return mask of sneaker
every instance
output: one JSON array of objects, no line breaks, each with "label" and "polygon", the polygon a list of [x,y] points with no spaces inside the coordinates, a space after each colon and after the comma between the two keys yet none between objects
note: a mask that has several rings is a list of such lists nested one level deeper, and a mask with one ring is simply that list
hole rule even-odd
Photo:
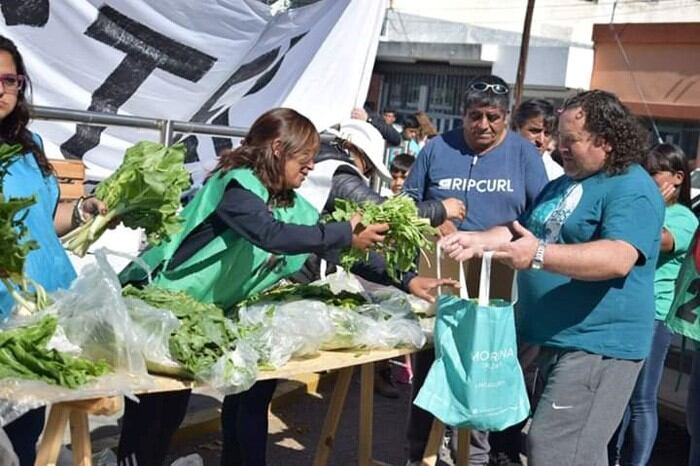
[{"label": "sneaker", "polygon": [[375,372],[374,383],[374,391],[381,396],[388,398],[395,399],[400,397],[399,390],[395,386],[391,376],[390,368],[386,369],[388,370],[384,370]]}]

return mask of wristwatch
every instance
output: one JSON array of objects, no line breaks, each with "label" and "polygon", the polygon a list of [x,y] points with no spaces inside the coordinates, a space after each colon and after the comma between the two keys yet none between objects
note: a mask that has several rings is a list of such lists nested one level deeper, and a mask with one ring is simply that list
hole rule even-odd
[{"label": "wristwatch", "polygon": [[531,265],[531,268],[535,270],[539,270],[543,268],[544,262],[544,256],[545,248],[546,244],[544,240],[540,239]]}]

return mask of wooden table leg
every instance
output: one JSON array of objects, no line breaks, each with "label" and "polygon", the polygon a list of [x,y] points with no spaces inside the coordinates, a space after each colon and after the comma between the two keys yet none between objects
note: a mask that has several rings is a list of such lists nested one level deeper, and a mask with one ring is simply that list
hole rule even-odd
[{"label": "wooden table leg", "polygon": [[313,466],[325,466],[328,462],[329,456],[334,443],[336,431],[351,381],[353,371],[353,367],[347,367],[339,370],[322,429],[313,464]]},{"label": "wooden table leg", "polygon": [[79,410],[73,410],[70,414],[70,421],[71,441],[73,457],[73,466],[92,466],[92,456],[91,443],[87,411]]},{"label": "wooden table leg", "polygon": [[372,465],[373,416],[374,384],[374,363],[368,363],[361,366],[361,385],[360,404],[359,437],[358,460],[359,466],[368,466]]},{"label": "wooden table leg", "polygon": [[443,440],[445,432],[445,427],[443,423],[437,419],[434,419],[428,439],[424,452],[424,456],[422,460],[422,466],[435,466],[438,460],[439,450]]},{"label": "wooden table leg", "polygon": [[469,462],[470,448],[470,429],[458,429],[457,432],[458,451],[457,452],[457,466],[468,466]]},{"label": "wooden table leg", "polygon": [[37,466],[54,466],[57,462],[58,457],[63,440],[64,431],[69,418],[71,410],[63,406],[59,403],[51,407],[48,419],[39,447],[35,464]]}]

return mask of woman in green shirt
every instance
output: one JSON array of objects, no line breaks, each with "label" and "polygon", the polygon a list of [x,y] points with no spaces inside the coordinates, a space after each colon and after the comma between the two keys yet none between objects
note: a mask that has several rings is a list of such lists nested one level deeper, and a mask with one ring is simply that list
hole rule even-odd
[{"label": "woman in green shirt", "polygon": [[642,368],[620,428],[610,444],[610,464],[643,466],[648,463],[654,444],[658,428],[657,397],[665,360],[672,334],[665,325],[664,321],[674,298],[674,287],[680,268],[689,249],[698,220],[690,209],[690,178],[684,153],[680,148],[672,144],[663,143],[653,147],[645,159],[644,167],[657,183],[666,204],[660,254],[656,270],[654,283],[656,314],[651,351]]}]

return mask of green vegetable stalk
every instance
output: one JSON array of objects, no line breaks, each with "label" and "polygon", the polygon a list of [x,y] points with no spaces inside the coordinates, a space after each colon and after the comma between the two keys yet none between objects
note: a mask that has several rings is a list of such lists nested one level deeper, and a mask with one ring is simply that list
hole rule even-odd
[{"label": "green vegetable stalk", "polygon": [[[384,257],[388,275],[395,280],[399,280],[398,273],[415,269],[415,263],[419,253],[432,249],[433,245],[429,238],[436,234],[436,229],[431,227],[428,219],[420,218],[414,202],[406,196],[399,195],[379,204],[371,202],[365,202],[359,205],[352,201],[337,199],[335,205],[335,209],[330,216],[334,221],[349,221],[357,211],[362,213],[362,224],[367,225],[381,223],[389,224],[390,228],[383,242],[374,249]],[[368,259],[369,252],[352,249],[347,249],[341,255],[341,265],[349,271],[356,262]]]},{"label": "green vegetable stalk", "polygon": [[[0,280],[16,302],[18,312],[25,314],[34,312],[48,306],[49,302],[48,296],[42,287],[28,279],[24,274],[24,265],[29,252],[38,248],[38,244],[32,240],[26,240],[28,231],[24,223],[24,219],[28,213],[28,208],[36,202],[35,197],[11,198],[6,198],[3,193],[3,180],[10,165],[22,153],[22,146],[18,144],[14,145],[0,144]],[[34,293],[30,289],[30,285],[34,287]]]},{"label": "green vegetable stalk", "polygon": [[57,323],[56,318],[47,316],[35,323],[26,326],[0,331],[0,378],[14,378],[40,380],[53,384],[73,388],[79,387],[89,381],[110,371],[109,366],[103,361],[94,362],[83,358],[74,357],[63,354],[54,349],[48,349],[47,344],[56,331]]},{"label": "green vegetable stalk", "polygon": [[181,228],[182,219],[178,214],[182,192],[190,187],[190,176],[184,167],[185,147],[181,144],[167,147],[157,143],[142,141],[127,150],[122,164],[113,174],[98,185],[95,194],[97,198],[106,204],[108,211],[107,215],[97,215],[62,238],[65,247],[79,256],[84,256],[90,246],[101,236],[111,223],[119,220],[126,226],[132,228],[145,228],[150,244],[155,244],[175,233]]}]

